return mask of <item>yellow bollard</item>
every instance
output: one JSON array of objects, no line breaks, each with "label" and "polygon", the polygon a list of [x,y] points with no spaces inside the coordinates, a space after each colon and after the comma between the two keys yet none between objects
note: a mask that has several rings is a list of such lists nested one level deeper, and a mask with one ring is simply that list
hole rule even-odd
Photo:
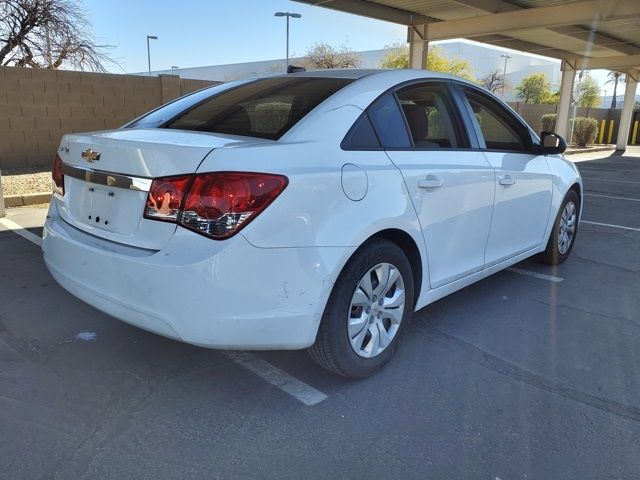
[{"label": "yellow bollard", "polygon": [[599,130],[598,141],[597,143],[601,144],[603,143],[604,133],[606,125],[606,120],[602,118],[600,128]]},{"label": "yellow bollard", "polygon": [[613,131],[614,125],[614,120],[610,120],[608,133],[607,144],[611,144],[612,140]]},{"label": "yellow bollard", "polygon": [[632,136],[631,139],[631,144],[634,145],[637,143],[638,125],[639,123],[637,119],[634,123]]}]

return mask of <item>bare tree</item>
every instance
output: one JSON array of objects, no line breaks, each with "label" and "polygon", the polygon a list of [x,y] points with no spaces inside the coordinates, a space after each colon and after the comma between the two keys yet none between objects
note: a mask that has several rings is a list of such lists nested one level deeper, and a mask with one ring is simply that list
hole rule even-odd
[{"label": "bare tree", "polygon": [[94,39],[89,20],[85,11],[77,0],[0,0],[0,65],[56,69],[66,67],[81,70],[105,71],[104,63],[116,63],[104,52],[112,46],[97,43]]},{"label": "bare tree", "polygon": [[484,77],[480,81],[481,85],[493,93],[502,90],[504,83],[504,76],[502,70],[496,69],[491,72]]},{"label": "bare tree", "polygon": [[309,69],[324,69],[347,68],[355,68],[359,66],[361,62],[360,57],[350,49],[344,45],[337,49],[325,43],[317,43],[307,51],[303,61],[304,66]]}]

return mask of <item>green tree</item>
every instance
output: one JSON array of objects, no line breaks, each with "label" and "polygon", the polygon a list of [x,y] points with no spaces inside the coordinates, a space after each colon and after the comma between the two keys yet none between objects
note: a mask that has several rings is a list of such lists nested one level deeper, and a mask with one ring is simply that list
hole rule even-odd
[{"label": "green tree", "polygon": [[380,66],[381,68],[404,69],[409,68],[409,49],[407,45],[403,43],[397,43],[386,47],[385,47],[388,51],[381,61]]},{"label": "green tree", "polygon": [[[451,59],[444,56],[438,47],[431,47],[428,52],[426,69],[436,72],[453,74],[474,82],[477,81],[474,76],[472,66],[468,61],[455,57]],[[389,50],[379,65],[383,68],[409,68],[409,49],[406,45],[398,43],[388,47]]]},{"label": "green tree", "polygon": [[552,104],[554,105],[559,103],[560,91],[555,91],[557,92],[550,92],[548,96],[543,99],[541,103],[546,104]]},{"label": "green tree", "polygon": [[535,103],[539,104],[549,100],[552,96],[550,83],[547,79],[544,73],[532,73],[522,79],[520,83],[515,89],[517,97],[526,103]]},{"label": "green tree", "polygon": [[453,74],[468,80],[476,82],[471,64],[467,61],[456,57],[449,59],[442,54],[441,49],[437,47],[429,48],[427,56],[427,69],[436,72]]},{"label": "green tree", "polygon": [[[592,108],[598,107],[601,102],[601,91],[599,83],[587,71],[577,86],[576,89],[577,104],[581,107]],[[588,116],[588,109],[587,114]]]}]

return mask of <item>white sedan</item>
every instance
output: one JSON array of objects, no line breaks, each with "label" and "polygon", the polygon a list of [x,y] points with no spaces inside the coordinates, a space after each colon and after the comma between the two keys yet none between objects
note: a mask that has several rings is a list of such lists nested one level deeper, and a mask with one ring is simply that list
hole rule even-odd
[{"label": "white sedan", "polygon": [[53,165],[54,192],[43,235],[44,260],[53,277],[69,292],[97,308],[132,325],[191,344],[223,349],[305,349],[323,366],[345,376],[364,377],[391,360],[411,313],[438,299],[535,254],[552,265],[568,258],[576,237],[581,205],[582,182],[576,167],[561,156],[566,144],[555,134],[543,132],[541,140],[516,113],[489,92],[457,78],[425,71],[338,70],[302,73],[229,83],[198,91],[163,106],[114,131],[64,135]]}]

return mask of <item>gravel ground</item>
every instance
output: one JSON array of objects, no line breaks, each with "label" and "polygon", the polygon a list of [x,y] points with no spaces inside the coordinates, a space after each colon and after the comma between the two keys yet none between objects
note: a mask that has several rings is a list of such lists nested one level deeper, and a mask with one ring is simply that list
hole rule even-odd
[{"label": "gravel ground", "polygon": [[33,193],[51,192],[51,172],[23,172],[22,173],[14,172],[7,174],[2,174],[1,179],[3,192],[3,196]]}]

